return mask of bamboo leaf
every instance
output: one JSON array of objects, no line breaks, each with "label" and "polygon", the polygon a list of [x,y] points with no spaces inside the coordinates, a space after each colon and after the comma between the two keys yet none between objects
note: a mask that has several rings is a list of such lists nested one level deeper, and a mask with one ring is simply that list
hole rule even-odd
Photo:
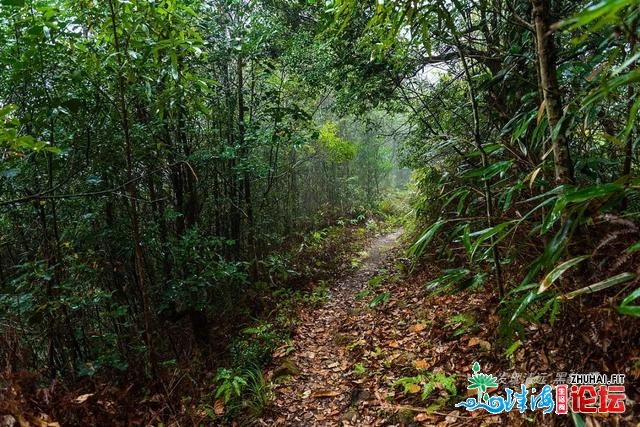
[{"label": "bamboo leaf", "polygon": [[549,273],[545,277],[541,282],[538,290],[538,294],[540,294],[547,290],[562,274],[572,267],[590,257],[589,255],[584,255],[564,262],[556,267]]},{"label": "bamboo leaf", "polygon": [[535,180],[542,169],[542,167],[537,167],[530,175],[530,179],[529,177],[530,182],[529,186],[531,190],[533,187],[533,183],[534,185]]},{"label": "bamboo leaf", "polygon": [[562,197],[557,199],[555,204],[553,208],[549,214],[545,218],[542,228],[542,232],[545,233],[550,230],[557,221],[557,220],[561,218],[564,211],[567,205],[567,199]]},{"label": "bamboo leaf", "polygon": [[625,272],[608,278],[602,281],[593,284],[568,293],[559,297],[564,300],[568,300],[573,298],[579,295],[597,292],[618,284],[626,282],[635,279],[637,276],[633,273]]},{"label": "bamboo leaf", "polygon": [[428,244],[430,243],[441,228],[446,222],[445,220],[439,220],[430,226],[416,242],[410,247],[408,251],[409,255],[417,257],[422,255]]},{"label": "bamboo leaf", "polygon": [[464,174],[463,177],[468,178],[481,177],[486,180],[491,178],[499,174],[508,170],[512,166],[513,162],[512,160],[506,160],[502,161],[496,162],[486,167],[470,171]]},{"label": "bamboo leaf", "polygon": [[534,291],[532,291],[523,299],[518,307],[512,316],[510,322],[512,322],[516,320],[528,306],[529,304],[535,300],[538,296]]},{"label": "bamboo leaf", "polygon": [[640,317],[640,306],[631,306],[630,303],[634,300],[640,297],[640,288],[638,288],[626,297],[624,299],[618,308],[618,310],[621,314],[630,315],[636,317]]},{"label": "bamboo leaf", "polygon": [[570,203],[581,203],[593,199],[606,196],[618,191],[622,191],[625,187],[621,184],[615,183],[610,183],[606,184],[601,184],[567,192],[565,196],[566,201]]}]

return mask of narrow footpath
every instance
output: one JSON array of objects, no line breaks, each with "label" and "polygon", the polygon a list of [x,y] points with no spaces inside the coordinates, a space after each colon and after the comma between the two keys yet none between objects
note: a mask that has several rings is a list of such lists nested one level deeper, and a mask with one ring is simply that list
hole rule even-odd
[{"label": "narrow footpath", "polygon": [[356,309],[357,295],[366,289],[370,279],[379,273],[401,234],[403,230],[397,230],[391,233],[377,237],[369,244],[367,253],[359,269],[349,276],[333,284],[328,302],[319,308],[305,308],[300,315],[300,323],[294,335],[294,351],[276,360],[270,375],[275,376],[285,366],[287,373],[295,370],[295,375],[276,380],[275,397],[272,407],[267,410],[264,417],[258,421],[256,425],[283,426],[309,426],[374,425],[374,415],[367,421],[367,415],[356,409],[374,398],[372,391],[363,386],[363,380],[353,372],[353,356],[349,354],[349,345],[359,340],[360,311]]}]

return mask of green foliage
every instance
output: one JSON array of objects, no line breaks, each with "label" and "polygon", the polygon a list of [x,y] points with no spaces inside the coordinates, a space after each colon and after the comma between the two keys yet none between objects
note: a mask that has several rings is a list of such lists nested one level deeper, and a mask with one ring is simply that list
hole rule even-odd
[{"label": "green foliage", "polygon": [[625,272],[608,278],[599,282],[590,285],[568,293],[560,296],[560,298],[564,300],[568,300],[580,295],[592,293],[601,291],[610,287],[633,280],[638,276],[634,273]]},{"label": "green foliage", "polygon": [[362,376],[366,374],[366,368],[362,362],[359,362],[354,365],[353,373],[357,376]]},{"label": "green foliage", "polygon": [[[260,369],[256,368],[237,370],[232,370],[221,368],[217,372],[214,381],[216,385],[215,398],[223,401],[225,405],[225,409],[224,418],[231,419],[238,415],[241,410],[247,410],[251,416],[256,417],[260,415],[273,398],[273,393],[270,386],[265,379]],[[210,418],[218,418],[212,412]]]},{"label": "green foliage", "polygon": [[214,380],[217,384],[217,387],[215,395],[216,398],[222,398],[227,405],[234,397],[237,398],[242,395],[242,390],[247,384],[247,380],[242,376],[236,374],[232,371],[224,368],[220,368],[217,373]]},{"label": "green foliage", "polygon": [[449,394],[449,398],[451,398],[457,394],[457,391],[455,383],[455,376],[450,376],[440,373],[425,372],[413,377],[404,377],[400,378],[394,382],[394,387],[402,386],[405,394],[411,394],[421,390],[421,399],[426,400],[436,390],[446,390]]},{"label": "green foliage", "polygon": [[319,141],[320,145],[328,154],[330,160],[339,163],[344,163],[353,159],[357,153],[357,149],[356,145],[341,138],[337,135],[338,129],[336,124],[332,122],[326,122],[321,128],[319,134]]},{"label": "green foliage", "polygon": [[369,302],[368,307],[372,309],[382,305],[383,306],[388,302],[391,296],[392,295],[388,292],[382,292],[376,296]]},{"label": "green foliage", "polygon": [[417,241],[410,247],[409,251],[409,255],[416,257],[423,255],[429,244],[440,230],[442,226],[446,224],[446,220],[438,220],[431,225],[427,229]]},{"label": "green foliage", "polygon": [[[37,369],[55,376],[96,375],[124,371],[138,378],[160,375],[160,359],[175,360],[178,367],[192,361],[194,341],[204,356],[209,336],[217,332],[207,322],[216,322],[223,329],[246,323],[248,315],[268,310],[265,294],[301,275],[315,273],[330,255],[319,254],[307,266],[292,266],[287,246],[298,234],[325,227],[363,223],[386,189],[396,184],[388,175],[398,170],[398,159],[391,154],[397,140],[381,135],[397,124],[379,112],[371,112],[366,124],[336,108],[337,100],[325,96],[336,76],[335,49],[316,35],[323,18],[321,7],[287,2],[119,1],[89,2],[4,0],[0,9],[0,67],[0,292],[0,300],[7,309],[0,312],[0,334],[20,329],[20,345],[30,359],[6,353],[6,362],[15,369]],[[264,361],[274,339],[268,331],[241,335],[228,347],[246,363]],[[306,247],[337,241],[330,228],[305,241]],[[327,287],[321,286],[303,298],[320,305],[327,297]]]},{"label": "green foliage", "polygon": [[[136,379],[159,375],[159,357],[181,364],[191,359],[183,324],[165,319],[191,313],[227,326],[246,325],[250,314],[268,312],[269,294],[319,305],[329,297],[326,282],[307,293],[281,289],[295,278],[316,276],[350,262],[343,238],[351,225],[363,225],[361,233],[376,231],[377,223],[367,221],[372,210],[400,218],[407,210],[398,195],[382,197],[391,187],[404,187],[409,176],[398,164],[414,169],[416,227],[421,230],[409,252],[416,264],[433,252],[451,263],[426,287],[436,291],[468,290],[491,292],[504,267],[511,270],[501,306],[502,328],[524,340],[523,320],[555,323],[562,309],[576,298],[591,301],[620,285],[629,286],[615,302],[621,314],[638,316],[635,263],[637,237],[630,232],[640,216],[637,155],[640,69],[637,3],[629,0],[549,3],[551,16],[560,21],[552,33],[561,102],[559,123],[552,126],[544,89],[539,86],[539,53],[532,31],[513,22],[531,15],[527,1],[501,11],[484,2],[395,2],[340,0],[327,2],[221,1],[92,2],[3,0],[0,14],[0,160],[0,323],[0,337],[20,331],[16,352],[0,350],[3,364],[13,370],[38,369],[56,378],[125,371]],[[266,363],[281,336],[269,322],[258,323],[235,337],[227,348],[236,365],[218,378],[223,399],[242,403],[241,394],[255,394],[258,407],[266,402],[266,386],[254,366]],[[573,180],[557,183],[553,142],[566,142],[574,171]],[[597,261],[618,242],[624,248],[617,262]],[[628,233],[608,233],[612,215],[626,222]],[[385,292],[374,295],[369,307],[383,307],[391,296]],[[216,332],[207,325],[197,325],[197,316],[191,319],[193,331]],[[279,254],[283,248],[306,260],[294,266],[291,256]],[[366,292],[374,293],[376,278]]]},{"label": "green foliage", "polygon": [[185,309],[206,310],[216,312],[223,312],[233,307],[233,301],[238,300],[247,283],[246,265],[244,263],[227,261],[220,254],[224,252],[225,247],[234,244],[223,239],[204,236],[197,228],[192,228],[182,235],[179,240],[171,245],[170,254],[173,267],[182,271],[189,272],[189,274],[170,281],[165,294],[165,304],[173,303]]},{"label": "green foliage", "polygon": [[269,323],[260,323],[255,326],[243,329],[240,335],[234,338],[229,346],[229,356],[235,369],[248,369],[254,367],[261,367],[266,365],[271,361],[272,353],[279,344],[282,338],[279,332],[275,330],[273,325]]},{"label": "green foliage", "polygon": [[633,301],[640,297],[640,288],[638,288],[632,292],[623,299],[618,309],[621,314],[628,315],[636,317],[640,317],[640,306],[636,305],[630,305]]},{"label": "green foliage", "polygon": [[456,337],[465,334],[469,333],[473,333],[478,330],[478,326],[476,320],[472,315],[464,313],[454,315],[447,319],[445,324],[445,328],[453,331],[452,337]]},{"label": "green foliage", "polygon": [[468,289],[475,289],[482,286],[487,275],[483,273],[472,274],[470,270],[462,268],[457,269],[448,269],[443,271],[441,275],[425,284],[425,289],[435,294],[445,292],[462,291]]}]

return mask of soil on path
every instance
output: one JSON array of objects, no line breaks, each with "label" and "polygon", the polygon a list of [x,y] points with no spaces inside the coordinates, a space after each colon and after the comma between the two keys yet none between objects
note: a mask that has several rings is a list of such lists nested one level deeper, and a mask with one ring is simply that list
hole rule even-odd
[{"label": "soil on path", "polygon": [[[358,425],[373,425],[375,417],[358,414],[356,410],[359,403],[364,404],[373,397],[373,392],[365,387],[362,380],[353,373],[353,362],[348,353],[348,344],[357,338],[357,329],[362,320],[356,306],[357,294],[366,289],[369,280],[380,272],[403,230],[396,231],[376,237],[370,244],[358,270],[332,285],[328,302],[319,308],[307,307],[300,312],[299,323],[293,338],[293,351],[277,359],[269,375],[276,382],[274,402],[262,419],[258,420],[257,425],[282,426],[327,426],[348,425],[358,417]],[[294,375],[275,379],[281,372]]]}]

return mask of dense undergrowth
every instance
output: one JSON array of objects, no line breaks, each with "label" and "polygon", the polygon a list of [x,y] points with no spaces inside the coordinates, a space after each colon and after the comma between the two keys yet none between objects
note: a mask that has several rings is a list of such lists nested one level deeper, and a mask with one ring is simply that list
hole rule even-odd
[{"label": "dense undergrowth", "polygon": [[[211,425],[241,419],[249,420],[258,417],[271,400],[271,386],[263,377],[263,370],[271,361],[275,348],[286,346],[297,323],[297,312],[301,306],[318,306],[327,300],[329,284],[358,267],[363,245],[371,236],[397,224],[403,197],[400,193],[396,198],[383,203],[376,212],[364,211],[352,217],[338,218],[333,225],[287,240],[279,250],[265,257],[260,266],[257,280],[246,290],[251,293],[246,302],[238,305],[239,310],[228,314],[237,320],[235,324],[227,319],[217,323],[205,317],[205,310],[171,320],[166,326],[165,337],[176,349],[173,354],[162,361],[160,375],[146,384],[125,372],[111,371],[104,367],[74,381],[59,379],[49,380],[39,372],[19,371],[6,371],[0,387],[1,399],[0,412],[26,423],[53,422],[63,425],[126,425],[132,423],[178,425]],[[205,329],[206,336],[198,329]]]}]

